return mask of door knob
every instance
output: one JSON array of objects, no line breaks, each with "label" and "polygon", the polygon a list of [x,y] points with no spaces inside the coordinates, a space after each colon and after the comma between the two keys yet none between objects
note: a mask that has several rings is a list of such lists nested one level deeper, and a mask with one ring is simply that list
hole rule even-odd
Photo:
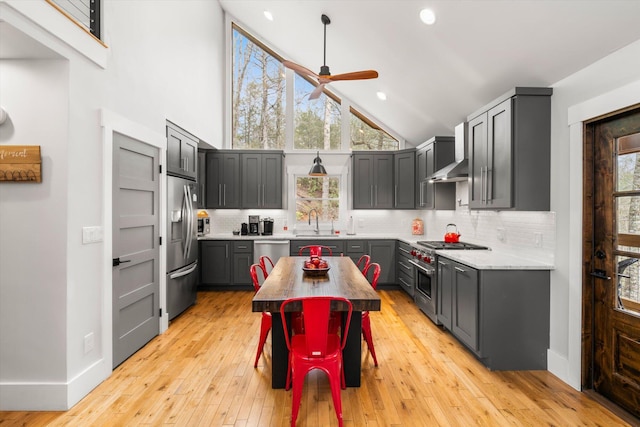
[{"label": "door knob", "polygon": [[121,261],[120,258],[113,258],[113,267],[118,266],[123,263],[127,263],[132,261],[131,260],[127,260]]}]

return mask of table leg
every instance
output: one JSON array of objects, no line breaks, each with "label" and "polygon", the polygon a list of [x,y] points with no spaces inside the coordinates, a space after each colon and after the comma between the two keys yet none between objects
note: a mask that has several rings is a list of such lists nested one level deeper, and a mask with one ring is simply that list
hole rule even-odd
[{"label": "table leg", "polygon": [[[272,329],[271,333],[272,341],[272,389],[285,389],[288,364],[288,351],[286,344],[282,322],[279,311],[275,313],[272,313]],[[287,323],[289,323],[289,319],[288,317]]]},{"label": "table leg", "polygon": [[343,358],[345,375],[345,379],[347,387],[360,387],[361,383],[361,365],[362,321],[362,312],[357,311],[353,311],[345,347],[343,351]]}]

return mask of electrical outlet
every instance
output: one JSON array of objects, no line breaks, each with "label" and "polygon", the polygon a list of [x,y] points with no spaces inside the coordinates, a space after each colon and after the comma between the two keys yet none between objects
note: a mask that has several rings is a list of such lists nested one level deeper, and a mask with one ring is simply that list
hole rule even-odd
[{"label": "electrical outlet", "polygon": [[538,248],[542,247],[542,233],[540,232],[535,232],[534,235],[534,241],[535,247],[539,247]]},{"label": "electrical outlet", "polygon": [[500,227],[498,228],[497,229],[497,239],[500,241],[504,241],[505,239],[505,229]]},{"label": "electrical outlet", "polygon": [[84,337],[84,354],[88,354],[90,352],[94,349],[94,334],[95,333],[91,332]]},{"label": "electrical outlet", "polygon": [[360,218],[359,220],[358,218],[358,227],[360,228],[364,228],[364,219]]}]

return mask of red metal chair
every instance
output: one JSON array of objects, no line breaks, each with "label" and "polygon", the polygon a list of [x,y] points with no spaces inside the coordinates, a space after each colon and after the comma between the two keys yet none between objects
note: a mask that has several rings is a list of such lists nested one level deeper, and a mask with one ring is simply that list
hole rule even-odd
[{"label": "red metal chair", "polygon": [[[341,297],[322,296],[316,297],[291,298],[283,302],[280,309],[286,344],[289,351],[289,358],[286,385],[287,391],[293,384],[293,392],[291,426],[295,426],[300,404],[305,377],[310,370],[319,369],[325,372],[329,379],[332,396],[339,426],[343,425],[340,389],[346,388],[343,366],[342,353],[345,346],[353,308],[349,300]],[[287,323],[286,308],[292,304],[301,304],[304,315],[304,334],[290,335]],[[335,308],[338,303],[343,310],[346,306],[347,317],[344,330],[341,337],[338,333],[329,333],[329,321],[332,304]]]},{"label": "red metal chair", "polygon": [[[374,364],[377,368],[378,363],[373,343],[370,320],[369,311],[363,311],[362,314],[362,332],[370,352],[374,361]],[[374,289],[376,289],[378,280],[380,275],[381,269],[380,265],[377,263],[370,263],[364,270],[363,274],[368,278],[368,274],[372,274],[372,278],[370,281],[370,283]],[[371,273],[370,270],[373,269]]]},{"label": "red metal chair", "polygon": [[[274,264],[270,257],[266,255],[262,255],[259,259],[259,263],[267,274],[273,269],[274,265]],[[267,268],[267,264],[269,264],[269,268]]]},{"label": "red metal chair", "polygon": [[[260,330],[260,334],[259,343],[255,360],[254,364],[254,368],[257,367],[258,361],[263,351],[264,344],[270,330],[272,326],[272,318],[271,313],[267,312],[262,312],[262,318]],[[268,275],[263,267],[259,264],[252,264],[250,267],[250,273],[254,287],[255,291],[258,292],[261,286],[259,281],[258,274],[259,269],[262,273],[263,279],[265,279]]]},{"label": "red metal chair", "polygon": [[325,249],[328,253],[328,257],[333,255],[332,250],[330,247],[321,245],[308,245],[300,248],[298,255],[300,256],[304,255],[304,252],[308,250],[309,252],[309,256],[315,256],[322,257],[322,253]]},{"label": "red metal chair", "polygon": [[364,272],[368,267],[370,263],[371,259],[369,255],[365,254],[360,257],[356,264],[357,267],[364,273]]}]

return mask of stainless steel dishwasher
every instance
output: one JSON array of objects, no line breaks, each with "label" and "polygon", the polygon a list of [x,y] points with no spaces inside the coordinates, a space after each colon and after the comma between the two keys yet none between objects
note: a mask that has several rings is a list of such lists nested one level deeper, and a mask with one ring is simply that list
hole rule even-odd
[{"label": "stainless steel dishwasher", "polygon": [[271,260],[276,264],[280,257],[285,256],[289,256],[290,249],[290,240],[284,239],[256,239],[254,242],[254,263],[258,263],[261,256],[265,255],[270,257]]}]

